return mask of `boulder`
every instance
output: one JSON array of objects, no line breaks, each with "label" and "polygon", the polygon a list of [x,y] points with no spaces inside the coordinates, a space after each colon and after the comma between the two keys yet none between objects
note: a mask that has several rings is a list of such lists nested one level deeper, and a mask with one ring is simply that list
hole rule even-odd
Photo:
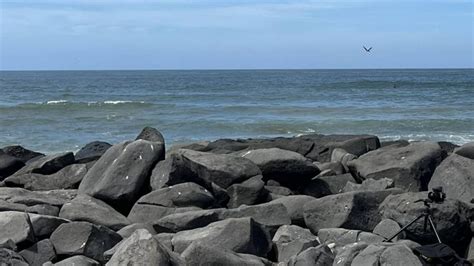
[{"label": "boulder", "polygon": [[287,196],[276,199],[270,202],[277,204],[279,203],[283,204],[286,208],[291,220],[291,224],[299,225],[301,226],[305,226],[304,217],[304,208],[303,208],[306,203],[311,201],[315,199],[315,198],[310,196],[304,195],[290,195],[292,196]]},{"label": "boulder", "polygon": [[70,202],[63,205],[58,216],[73,221],[86,221],[94,224],[106,226],[113,230],[118,230],[122,228],[130,223],[126,217],[121,214],[105,203],[99,200],[84,194],[80,194],[74,199]]},{"label": "boulder", "polygon": [[16,211],[23,212],[40,214],[57,216],[59,212],[59,208],[54,206],[43,204],[39,204],[31,206],[29,206],[24,204],[8,202],[8,201],[0,199],[0,211]]},{"label": "boulder", "polygon": [[331,162],[333,162],[340,163],[343,167],[345,172],[349,171],[347,164],[350,161],[357,159],[357,156],[353,154],[349,153],[345,150],[341,148],[334,148],[331,155]]},{"label": "boulder", "polygon": [[333,266],[351,266],[353,260],[360,252],[366,248],[367,248],[368,244],[364,242],[356,242],[348,244],[347,244],[342,247],[339,248],[335,257],[334,261]]},{"label": "boulder", "polygon": [[354,229],[368,231],[372,231],[376,225],[380,222],[381,218],[378,210],[379,206],[388,195],[393,194],[401,193],[400,189],[392,189],[388,190],[371,192],[350,192],[332,195],[312,200],[304,205],[304,219],[307,226],[312,232],[317,232],[323,228],[330,228],[339,227],[349,229]]},{"label": "boulder", "polygon": [[156,232],[151,224],[143,223],[135,223],[128,225],[120,229],[117,233],[122,236],[123,240],[127,238],[138,229],[144,229],[151,233],[153,235],[157,234],[157,232]]},{"label": "boulder", "polygon": [[155,234],[153,237],[159,241],[159,242],[170,250],[173,250],[172,243],[172,238],[173,238],[175,234],[173,233],[158,233],[160,234]]},{"label": "boulder", "polygon": [[309,248],[295,256],[290,259],[287,266],[321,266],[332,265],[334,261],[334,255],[329,247],[325,245],[321,245]]},{"label": "boulder", "polygon": [[[374,228],[373,233],[381,236],[385,238],[386,239],[388,239],[398,232],[401,228],[399,224],[393,220],[389,219],[384,219]],[[394,240],[396,240],[395,241],[399,239],[398,235]],[[403,232],[401,234],[403,237]]]},{"label": "boulder", "polygon": [[217,210],[200,210],[196,211],[191,211],[180,213],[171,214],[164,217],[160,219],[153,224],[157,231],[162,232],[176,232],[193,229],[206,226],[211,223],[219,220],[219,214]]},{"label": "boulder", "polygon": [[36,152],[26,149],[21,146],[17,145],[12,145],[14,146],[8,146],[1,149],[4,153],[14,157],[20,160],[24,163],[25,163],[29,161],[34,158],[41,157],[39,156],[44,156],[44,154]]},{"label": "boulder", "polygon": [[229,218],[237,218],[250,217],[254,219],[255,221],[268,227],[275,228],[275,229],[285,224],[290,224],[291,220],[286,207],[281,203],[275,202],[270,202],[251,206],[243,205],[238,208],[230,209],[224,209],[218,213],[221,220]]},{"label": "boulder", "polygon": [[265,257],[271,248],[271,242],[270,237],[261,224],[257,223],[251,218],[232,218],[212,223],[205,227],[191,230],[183,231],[176,233],[172,240],[172,244],[176,252],[182,253],[187,247],[193,243],[201,244],[205,246],[231,250],[238,253],[252,254],[258,256]]},{"label": "boulder", "polygon": [[150,183],[152,190],[160,189],[165,187],[187,182],[200,182],[199,178],[184,164],[183,158],[181,154],[173,154],[164,160],[157,163],[152,172],[150,179]]},{"label": "boulder", "polygon": [[7,211],[5,212],[0,212],[0,226],[1,230],[0,239],[0,243],[6,243],[10,239],[15,245],[33,243],[35,240],[33,229],[30,224],[28,214],[14,211]]},{"label": "boulder", "polygon": [[384,238],[380,236],[371,233],[358,230],[352,230],[340,228],[327,228],[319,230],[318,235],[320,242],[338,248],[344,246],[348,244],[359,242],[370,243],[380,243],[384,241]]},{"label": "boulder", "polygon": [[138,229],[128,238],[119,244],[114,254],[106,265],[175,265],[178,263],[173,261],[177,258],[171,256],[168,250],[145,229]]},{"label": "boulder", "polygon": [[293,195],[293,191],[288,188],[283,186],[271,186],[268,185],[264,186],[264,188],[267,192],[272,194],[275,195],[286,196]]},{"label": "boulder", "polygon": [[22,187],[29,190],[43,190],[66,189],[77,188],[79,184],[88,171],[89,167],[87,164],[72,164],[63,168],[57,172],[49,175],[46,175],[34,173],[29,173],[18,175],[14,175],[9,177],[4,180],[5,184],[10,187]]},{"label": "boulder", "polygon": [[47,262],[56,259],[56,254],[53,245],[49,239],[45,239],[36,243],[30,247],[23,250],[19,253],[25,260],[29,265],[34,266],[40,266]]},{"label": "boulder", "polygon": [[185,261],[187,266],[214,265],[241,266],[241,265],[252,266],[260,266],[271,265],[271,262],[263,258],[258,257],[253,255],[237,253],[227,249],[223,249],[209,246],[198,243],[193,243],[186,248],[181,255]]},{"label": "boulder", "polygon": [[155,190],[141,197],[137,202],[137,204],[147,204],[168,207],[191,207],[193,206],[201,208],[206,208],[211,207],[214,203],[214,198],[212,194],[206,189],[197,184],[190,182],[186,183],[183,183],[167,187],[161,189]]},{"label": "boulder", "polygon": [[321,171],[308,159],[298,153],[277,148],[271,148],[269,149],[260,149],[248,151],[242,154],[242,157],[250,160],[256,164],[260,168],[265,179],[273,179],[283,184],[294,185],[298,185],[298,183],[303,183],[315,176]]},{"label": "boulder", "polygon": [[[380,265],[379,260],[381,256],[385,249],[385,247],[374,244],[371,244],[366,248],[358,253],[358,255],[353,259],[352,264],[353,265],[359,265],[376,266]],[[400,264],[403,265],[405,264]]]},{"label": "boulder", "polygon": [[311,180],[308,184],[304,186],[302,192],[306,195],[312,196],[318,198],[323,197],[329,195],[341,193],[343,192],[344,188],[348,182],[355,182],[355,181],[351,174],[341,174],[343,175],[325,176],[317,177]]},{"label": "boulder", "polygon": [[279,262],[288,261],[292,256],[297,255],[301,252],[311,247],[315,247],[320,244],[317,237],[312,234],[309,230],[298,226],[292,225],[282,225],[276,232],[272,240],[274,248],[277,258]]},{"label": "boulder", "polygon": [[446,154],[437,143],[431,142],[415,142],[403,147],[391,146],[387,146],[371,152],[367,153],[355,160],[348,162],[348,166],[352,174],[361,181],[370,178],[376,179],[387,178],[394,180],[396,186],[409,191],[413,191],[426,190],[430,179],[437,165],[445,158]]},{"label": "boulder", "polygon": [[442,186],[444,191],[447,195],[448,198],[457,199],[466,202],[474,202],[474,160],[457,154],[458,151],[448,157],[436,168],[428,186],[429,190],[436,187]]},{"label": "boulder", "polygon": [[0,248],[0,265],[4,265],[8,266],[12,265],[17,266],[27,266],[29,265],[24,259],[22,256],[12,250],[5,248]]},{"label": "boulder", "polygon": [[[442,204],[431,203],[433,221],[435,224],[439,235],[443,243],[450,245],[462,246],[462,243],[470,240],[471,233],[470,230],[470,223],[467,217],[468,207],[460,201],[448,198]],[[417,193],[412,192],[388,196],[380,206],[380,211],[383,219],[392,219],[401,226],[405,226],[414,219],[425,212],[426,208],[422,202],[415,202],[428,198],[427,192],[419,192]],[[407,228],[406,232],[406,237],[420,243],[432,243],[437,241],[431,229],[424,230],[424,221],[422,218]]]},{"label": "boulder", "polygon": [[229,202],[227,204],[227,208],[235,208],[241,205],[251,205],[259,203],[264,200],[262,199],[267,196],[266,191],[262,188],[264,188],[264,183],[262,180],[262,176],[255,176],[239,184],[234,184],[227,188],[227,193],[230,198]]},{"label": "boulder", "polygon": [[86,163],[98,160],[112,145],[106,142],[99,141],[95,141],[87,144],[78,151],[75,155],[76,163]]},{"label": "boulder", "polygon": [[25,165],[22,161],[14,157],[4,153],[1,149],[0,152],[0,181],[4,180],[7,177],[13,174],[20,169]]},{"label": "boulder", "polygon": [[364,180],[361,184],[357,184],[352,182],[347,182],[344,188],[343,187],[343,192],[360,191],[378,191],[387,189],[392,188],[394,187],[394,183],[392,179],[388,178],[382,178],[377,180],[370,178]]},{"label": "boulder", "polygon": [[77,266],[97,266],[101,265],[100,263],[88,257],[81,255],[76,255],[58,262],[53,265],[56,266],[72,266],[70,265]]},{"label": "boulder", "polygon": [[408,265],[419,266],[423,265],[420,260],[407,246],[403,245],[394,245],[388,247],[384,250],[380,256],[379,263],[378,265]]},{"label": "boulder", "polygon": [[142,129],[141,133],[137,136],[136,140],[142,139],[145,140],[153,142],[159,142],[164,144],[165,142],[165,140],[162,134],[157,129],[150,127],[146,127]]},{"label": "boulder", "polygon": [[14,174],[21,175],[19,174],[34,173],[42,174],[46,175],[55,173],[65,167],[75,162],[74,154],[71,152],[67,152],[63,153],[44,156],[37,157],[32,160],[28,161],[26,165]]},{"label": "boulder", "polygon": [[79,187],[79,191],[104,201],[112,206],[125,212],[129,209],[138,198],[145,184],[148,184],[151,171],[155,165],[165,152],[160,144],[143,140],[138,140],[133,142],[125,142],[115,145],[108,149],[100,159],[96,162],[83,179]]},{"label": "boulder", "polygon": [[160,206],[149,204],[142,204],[136,203],[133,207],[127,217],[128,220],[133,223],[148,223],[153,224],[160,219],[168,215],[176,213],[188,212],[189,211],[202,210],[197,207],[168,207]]},{"label": "boulder", "polygon": [[17,211],[25,211],[35,213],[51,215],[57,215],[61,206],[72,199],[76,194],[75,190],[66,190],[38,191],[31,191],[20,188],[16,188],[0,187],[0,211],[16,210]]},{"label": "boulder", "polygon": [[122,237],[113,231],[104,226],[96,225],[86,222],[71,222],[62,224],[54,231],[50,238],[51,241],[58,255],[70,256],[77,255],[83,255],[103,263],[104,259],[103,253],[114,246],[123,239]]},{"label": "boulder", "polygon": [[34,236],[38,239],[42,239],[49,238],[50,236],[61,224],[70,222],[68,220],[54,216],[28,213],[31,222],[31,226],[33,227]]},{"label": "boulder", "polygon": [[463,145],[457,149],[455,151],[456,154],[460,156],[474,160],[474,142],[470,142]]},{"label": "boulder", "polygon": [[315,162],[312,163],[315,164],[320,170],[322,172],[326,170],[330,170],[336,175],[340,175],[346,173],[346,171],[343,165],[339,162],[327,162],[323,163],[315,161]]}]

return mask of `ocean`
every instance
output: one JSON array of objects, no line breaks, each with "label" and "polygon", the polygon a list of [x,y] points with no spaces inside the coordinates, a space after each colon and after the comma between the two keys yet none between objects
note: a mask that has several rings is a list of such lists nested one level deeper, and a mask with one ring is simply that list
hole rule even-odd
[{"label": "ocean", "polygon": [[0,71],[0,147],[15,144],[19,144],[29,149],[48,153],[77,150],[88,142],[99,140],[114,143],[134,138],[145,125],[155,127],[163,133],[168,146],[175,144],[222,138],[256,138],[320,133],[325,134],[375,134],[383,140],[405,139],[410,140],[442,140],[462,144],[474,140],[474,69],[408,69],[404,70],[252,70],[152,71]]}]

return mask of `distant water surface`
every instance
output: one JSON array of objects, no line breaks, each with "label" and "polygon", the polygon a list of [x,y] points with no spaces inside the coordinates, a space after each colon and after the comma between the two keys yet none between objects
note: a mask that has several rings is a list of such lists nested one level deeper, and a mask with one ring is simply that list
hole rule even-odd
[{"label": "distant water surface", "polygon": [[228,138],[288,136],[313,133],[366,133],[378,135],[381,139],[444,140],[461,144],[474,140],[474,69],[427,70],[305,70],[133,71],[0,71],[0,147],[13,144],[20,144],[28,148],[44,152],[73,151],[94,139],[113,143],[134,138],[144,126],[156,127],[163,133],[168,144]]}]

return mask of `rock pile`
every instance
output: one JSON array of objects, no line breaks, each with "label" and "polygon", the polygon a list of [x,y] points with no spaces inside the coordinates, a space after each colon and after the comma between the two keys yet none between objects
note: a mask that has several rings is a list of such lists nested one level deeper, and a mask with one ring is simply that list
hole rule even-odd
[{"label": "rock pile", "polygon": [[458,147],[449,143],[399,141],[382,144],[375,135],[311,135],[287,138],[233,140],[227,139],[188,145],[166,151],[164,137],[157,129],[147,127],[133,140],[112,145],[104,142],[93,141],[74,154],[70,152],[46,155],[15,146],[0,148],[0,265],[282,265],[423,265],[412,249],[421,245],[435,242],[434,233],[423,229],[423,220],[415,223],[391,242],[384,241],[424,211],[425,206],[418,200],[427,198],[427,190],[442,185],[448,197],[444,203],[432,203],[433,215],[441,240],[455,249],[460,255],[474,262],[473,220],[474,216],[474,142]]}]

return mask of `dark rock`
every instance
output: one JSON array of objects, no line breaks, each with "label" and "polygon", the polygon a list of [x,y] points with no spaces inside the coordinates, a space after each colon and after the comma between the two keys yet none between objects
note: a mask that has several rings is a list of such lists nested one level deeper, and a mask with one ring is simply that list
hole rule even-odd
[{"label": "dark rock", "polygon": [[14,175],[9,177],[4,180],[5,184],[10,187],[21,187],[25,188],[29,190],[42,190],[65,189],[77,188],[79,184],[83,178],[86,174],[89,168],[87,164],[73,164],[65,167],[53,174],[48,175],[44,175],[35,173],[29,173],[18,175]]},{"label": "dark rock", "polygon": [[163,135],[156,129],[151,127],[145,127],[137,137],[136,140],[142,139],[145,140],[153,142],[159,142],[164,144],[165,142]]},{"label": "dark rock", "polygon": [[344,175],[326,176],[318,177],[313,179],[306,185],[304,187],[302,192],[306,195],[312,196],[317,198],[322,197],[329,195],[341,193],[343,192],[344,188],[348,182],[355,182],[355,181],[351,174],[342,174]]},{"label": "dark rock", "polygon": [[211,191],[214,196],[215,200],[215,204],[216,206],[220,206],[222,207],[227,206],[228,201],[230,200],[230,196],[228,195],[227,190],[222,188],[216,184],[215,183],[211,183]]},{"label": "dark rock", "polygon": [[442,186],[444,191],[447,195],[448,198],[457,199],[466,202],[471,202],[474,198],[474,160],[454,153],[448,157],[436,168],[428,186],[429,190],[436,187]]},{"label": "dark rock", "polygon": [[443,151],[444,150],[449,156],[456,148],[460,147],[459,146],[450,142],[440,141],[441,142],[437,142]]},{"label": "dark rock", "polygon": [[101,264],[100,263],[92,259],[82,255],[76,255],[58,262],[53,265],[56,266],[72,266],[70,265],[77,266],[98,266]]},{"label": "dark rock", "polygon": [[262,176],[255,176],[239,184],[234,184],[227,188],[227,192],[230,198],[230,199],[227,205],[228,208],[235,208],[241,205],[252,205],[261,202],[266,195],[265,190],[263,190],[264,186],[264,182],[262,180]]},{"label": "dark rock", "polygon": [[467,158],[474,160],[474,142],[470,142],[470,143],[465,144],[459,148],[455,151],[456,154],[464,157]]},{"label": "dark rock", "polygon": [[[0,202],[3,202],[5,204],[0,204],[0,210],[2,205],[7,208],[12,207],[20,208],[24,206],[32,207],[39,204],[42,209],[45,206],[56,207],[60,207],[67,202],[69,202],[76,195],[75,190],[64,190],[56,191],[58,190],[46,191],[31,191],[20,188],[12,188],[0,187]],[[44,208],[48,212],[52,209]]]},{"label": "dark rock", "polygon": [[45,204],[39,204],[31,206],[26,205],[24,204],[8,202],[8,201],[0,199],[0,211],[16,211],[23,212],[40,214],[57,216],[59,212],[59,207],[57,207]]},{"label": "dark rock", "polygon": [[35,240],[35,238],[32,227],[30,225],[28,214],[19,212],[11,211],[6,212],[0,212],[0,227],[2,231],[0,235],[0,243],[5,243],[9,239],[13,241],[15,245],[33,243]]},{"label": "dark rock", "polygon": [[144,185],[148,184],[151,171],[162,155],[165,152],[159,144],[143,140],[139,140],[132,142],[124,142],[113,146],[107,150],[88,172],[82,181],[79,187],[79,191],[104,201],[114,207],[125,212],[130,208],[142,192]]},{"label": "dark rock", "polygon": [[[388,239],[398,232],[401,228],[399,224],[393,220],[389,219],[384,219],[374,228],[373,233],[374,233]],[[393,240],[398,240],[398,236]]]},{"label": "dark rock", "polygon": [[206,189],[194,183],[190,182],[175,185],[156,190],[153,191],[141,197],[137,202],[137,204],[148,204],[167,207],[191,207],[193,206],[202,208],[206,208],[211,207],[214,203],[214,198],[212,194]]},{"label": "dark rock", "polygon": [[353,176],[362,180],[370,178],[376,179],[387,178],[394,180],[396,186],[411,191],[426,190],[430,179],[437,165],[445,158],[446,154],[437,143],[429,142],[416,142],[403,147],[389,146],[367,153],[355,160],[347,162]]},{"label": "dark rock", "polygon": [[106,265],[176,265],[180,262],[178,258],[171,255],[167,248],[158,241],[145,229],[138,229],[128,238],[119,244],[114,254]]},{"label": "dark rock", "polygon": [[394,186],[394,182],[392,179],[386,178],[382,178],[377,180],[370,178],[364,180],[361,184],[357,184],[352,182],[347,182],[345,188],[344,186],[343,192],[360,191],[378,191],[387,189],[395,187]]},{"label": "dark rock", "polygon": [[118,230],[122,228],[130,223],[126,217],[121,214],[105,203],[99,200],[94,198],[87,195],[81,194],[74,199],[70,202],[63,205],[58,216],[73,221],[86,221],[94,224],[106,226],[114,230]]},{"label": "dark rock", "polygon": [[279,262],[288,261],[292,256],[297,255],[301,252],[311,247],[315,247],[320,244],[317,237],[312,234],[308,229],[302,228],[298,226],[292,225],[282,225],[276,232],[272,240],[275,251]]},{"label": "dark rock", "polygon": [[20,160],[25,163],[34,158],[36,158],[40,156],[44,156],[44,154],[36,152],[26,149],[21,146],[17,145],[13,145],[15,146],[9,146],[2,148],[3,152]]},{"label": "dark rock", "polygon": [[242,157],[250,160],[256,164],[260,168],[265,179],[270,179],[277,180],[279,183],[293,185],[296,183],[303,183],[316,175],[321,171],[308,159],[298,153],[277,148],[271,148],[269,149],[260,149],[248,151],[242,154]]},{"label": "dark rock", "polygon": [[401,193],[400,189],[392,189],[388,190],[371,192],[350,192],[332,195],[312,200],[304,205],[304,219],[307,226],[312,232],[317,232],[323,228],[330,228],[339,227],[349,229],[355,229],[367,231],[372,231],[376,225],[380,222],[381,217],[378,211],[379,206],[388,195],[393,194]]},{"label": "dark rock", "polygon": [[385,141],[381,142],[381,147],[392,146],[402,147],[407,146],[411,143],[410,142],[406,140],[395,140],[391,141]]},{"label": "dark rock", "polygon": [[122,236],[123,240],[127,238],[138,229],[143,229],[147,230],[150,234],[154,235],[158,233],[156,232],[151,224],[143,223],[135,223],[128,225],[120,229],[117,233]]},{"label": "dark rock", "polygon": [[5,248],[0,248],[0,265],[4,265],[8,266],[12,265],[13,266],[27,266],[29,265],[24,259],[22,256],[12,250]]},{"label": "dark rock", "polygon": [[61,224],[70,222],[68,220],[54,216],[46,215],[35,214],[29,213],[30,221],[31,221],[31,225],[33,228],[34,236],[38,239],[42,239],[49,238],[50,236]]},{"label": "dark rock", "polygon": [[99,141],[95,141],[87,144],[78,151],[75,155],[76,163],[86,163],[97,160],[109,149],[112,145],[106,142]]},{"label": "dark rock", "polygon": [[7,177],[13,174],[26,165],[20,160],[14,157],[4,153],[0,149],[0,181],[4,180]]},{"label": "dark rock", "polygon": [[237,208],[231,209],[225,209],[219,213],[219,217],[221,220],[229,218],[237,218],[250,217],[254,219],[255,221],[268,227],[274,227],[275,229],[281,226],[281,225],[290,224],[291,220],[286,207],[281,203],[276,202],[272,201],[272,202],[265,203],[251,206],[243,205]]},{"label": "dark rock", "polygon": [[467,250],[467,254],[466,258],[470,263],[474,263],[474,237],[473,237],[470,242],[469,246]]},{"label": "dark rock", "polygon": [[158,220],[154,225],[157,231],[162,232],[176,232],[193,229],[206,226],[211,223],[219,220],[218,211],[214,210],[200,210],[196,211],[192,211],[180,213],[171,214],[164,217]]},{"label": "dark rock", "polygon": [[164,217],[171,214],[185,212],[189,211],[202,210],[197,207],[178,207],[180,208],[172,207],[168,207],[146,204],[140,204],[136,203],[133,207],[127,217],[130,222],[135,223],[148,223],[152,224]]},{"label": "dark rock", "polygon": [[199,181],[195,174],[184,164],[183,157],[179,154],[173,154],[164,160],[157,163],[152,172],[150,179],[150,184],[152,189],[155,190],[165,187],[187,182],[199,182]]},{"label": "dark rock", "polygon": [[26,165],[14,174],[18,175],[30,173],[35,173],[47,175],[55,173],[65,167],[75,162],[74,156],[72,152],[63,153],[45,156],[35,158],[35,159],[28,161]]},{"label": "dark rock", "polygon": [[175,251],[182,253],[187,247],[193,243],[201,244],[209,247],[213,247],[221,249],[228,249],[238,253],[245,253],[265,257],[271,248],[271,242],[270,237],[264,229],[262,225],[249,218],[237,218],[235,219],[228,219],[212,223],[205,227],[176,233],[172,240],[172,244]]},{"label": "dark rock", "polygon": [[34,266],[40,266],[47,262],[56,259],[56,254],[53,245],[49,239],[45,239],[36,243],[32,246],[18,253],[27,261],[29,265]]},{"label": "dark rock", "polygon": [[99,226],[86,222],[73,222],[69,223],[61,224],[53,233],[50,238],[51,241],[58,255],[72,256],[75,255],[83,255],[103,263],[104,259],[103,253],[114,246],[123,239],[122,237],[113,231],[103,226]]},{"label": "dark rock", "polygon": [[234,252],[230,250],[212,247],[198,243],[191,243],[182,254],[182,256],[186,262],[186,265],[190,266],[209,265],[216,265],[239,266],[243,265],[254,266],[260,266],[271,265],[271,262],[267,261],[266,259],[255,256],[248,254],[243,254]]},{"label": "dark rock", "polygon": [[[469,241],[471,236],[470,229],[470,223],[467,218],[467,214],[468,210],[466,205],[460,201],[448,198],[441,204],[432,203],[431,207],[433,211],[433,220],[436,225],[437,230],[442,242],[451,245],[462,246],[463,241]],[[421,199],[427,199],[427,192],[422,192],[414,193],[414,192],[388,196],[380,206],[380,210],[383,218],[391,219],[395,221],[401,226],[406,225],[414,219],[425,212],[426,208],[422,202],[415,202]],[[433,243],[437,241],[431,230],[424,230],[424,220],[420,219],[405,230],[407,238],[420,243]]]},{"label": "dark rock", "polygon": [[272,201],[270,202],[277,204],[279,203],[283,204],[286,208],[292,224],[300,225],[301,226],[305,226],[304,217],[304,204],[311,201],[315,199],[315,198],[310,196],[304,195],[291,195],[293,196],[288,196],[279,198]]},{"label": "dark rock", "polygon": [[331,250],[328,246],[324,245],[320,245],[318,246],[309,248],[295,256],[290,259],[287,266],[321,266],[332,265],[335,257]]}]

